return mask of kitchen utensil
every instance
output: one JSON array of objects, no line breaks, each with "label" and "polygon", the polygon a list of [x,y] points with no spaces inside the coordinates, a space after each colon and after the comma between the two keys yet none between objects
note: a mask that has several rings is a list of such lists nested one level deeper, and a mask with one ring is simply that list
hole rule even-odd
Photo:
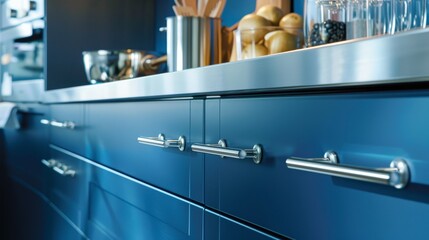
[{"label": "kitchen utensil", "polygon": [[209,17],[216,18],[220,17],[223,11],[224,7],[226,3],[226,0],[174,0],[175,4],[172,8],[177,17],[178,16]]},{"label": "kitchen utensil", "polygon": [[93,51],[87,51],[83,52],[83,58],[86,75],[89,82],[93,83],[106,82],[133,78],[158,73],[162,71],[160,64],[167,60],[166,56],[160,57],[156,54],[151,52],[131,50],[127,49],[128,50],[112,51],[103,50]]},{"label": "kitchen utensil", "polygon": [[219,18],[221,15],[224,9],[226,2],[226,0],[219,0],[217,3],[216,7],[213,9],[211,14],[209,15],[212,17]]},{"label": "kitchen utensil", "polygon": [[214,17],[212,16],[211,15],[212,11],[216,5],[216,3],[219,1],[217,0],[207,0],[207,3],[206,3],[203,16],[206,17]]},{"label": "kitchen utensil", "polygon": [[168,57],[167,64],[170,72],[182,70],[197,67],[206,66],[212,64],[221,63],[221,45],[221,20],[218,18],[177,16],[175,16],[177,17],[167,17],[167,53]]}]

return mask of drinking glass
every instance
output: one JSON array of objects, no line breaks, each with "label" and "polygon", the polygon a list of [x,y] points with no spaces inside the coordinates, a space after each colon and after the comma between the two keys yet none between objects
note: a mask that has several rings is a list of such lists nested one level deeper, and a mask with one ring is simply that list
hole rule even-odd
[{"label": "drinking glass", "polygon": [[427,0],[411,0],[411,4],[410,9],[411,19],[410,28],[414,29],[415,28],[425,28],[426,26],[426,4]]},{"label": "drinking glass", "polygon": [[368,5],[368,20],[367,24],[368,24],[367,30],[368,32],[368,36],[375,36],[389,34],[393,33],[394,22],[393,3],[394,0],[369,0]]},{"label": "drinking glass", "polygon": [[411,11],[411,4],[412,0],[393,0],[393,8],[394,24],[392,32],[395,33],[408,30],[411,29],[412,16]]}]

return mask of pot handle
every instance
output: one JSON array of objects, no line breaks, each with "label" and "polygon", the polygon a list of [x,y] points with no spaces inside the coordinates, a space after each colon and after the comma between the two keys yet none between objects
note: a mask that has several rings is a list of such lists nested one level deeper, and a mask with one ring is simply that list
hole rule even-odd
[{"label": "pot handle", "polygon": [[167,60],[167,55],[163,55],[163,56],[157,58],[156,56],[152,55],[147,55],[142,58],[140,65],[140,72],[144,74],[145,75],[149,75],[157,73],[158,69],[160,64],[165,63]]}]

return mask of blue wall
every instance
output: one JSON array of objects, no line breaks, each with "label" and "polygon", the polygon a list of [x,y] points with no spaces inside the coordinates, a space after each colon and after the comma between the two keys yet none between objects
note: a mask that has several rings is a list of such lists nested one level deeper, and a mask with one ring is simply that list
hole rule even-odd
[{"label": "blue wall", "polygon": [[[156,21],[155,34],[155,46],[157,51],[165,53],[166,51],[166,33],[158,31],[160,27],[164,27],[166,23],[165,17],[174,16],[174,11],[173,13],[172,7],[174,4],[174,0],[158,0],[156,3],[156,16],[155,23]],[[240,20],[242,16],[243,16],[254,11],[256,3],[256,0],[228,0],[222,17],[222,21],[224,26],[230,26],[234,24]],[[302,15],[303,9],[303,4],[304,0],[293,0],[293,11],[298,13]]]}]

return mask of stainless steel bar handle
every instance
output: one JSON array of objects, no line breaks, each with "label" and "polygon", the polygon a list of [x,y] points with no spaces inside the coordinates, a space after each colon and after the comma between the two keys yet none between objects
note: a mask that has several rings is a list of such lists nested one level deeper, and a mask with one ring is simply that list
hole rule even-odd
[{"label": "stainless steel bar handle", "polygon": [[68,167],[64,165],[60,164],[58,165],[53,167],[53,170],[59,174],[63,176],[67,176],[74,177],[76,173],[76,171],[71,169]]},{"label": "stainless steel bar handle", "polygon": [[409,183],[409,170],[406,161],[400,159],[396,159],[391,162],[389,168],[369,169],[360,167],[340,165],[338,163],[338,158],[336,152],[329,151],[325,153],[325,158],[315,158],[311,159],[291,157],[286,160],[286,164],[288,168],[312,172],[324,174],[339,177],[375,183],[392,186],[398,189],[404,188]]},{"label": "stainless steel bar handle", "polygon": [[42,158],[41,163],[45,165],[46,167],[51,168],[57,164],[57,162],[55,160],[51,159],[49,160],[43,159]]},{"label": "stainless steel bar handle", "polygon": [[74,122],[68,121],[60,122],[55,120],[51,120],[50,125],[55,127],[71,129],[74,129],[76,126]]},{"label": "stainless steel bar handle", "polygon": [[41,119],[40,123],[44,125],[50,125],[50,121],[46,119]]},{"label": "stainless steel bar handle", "polygon": [[60,128],[74,129],[76,126],[76,124],[74,122],[70,121],[58,122],[60,121],[52,120],[42,119],[40,122],[45,125],[49,125]]},{"label": "stainless steel bar handle", "polygon": [[208,154],[215,155],[222,157],[227,157],[241,159],[253,159],[254,163],[259,164],[262,159],[262,147],[258,144],[254,145],[252,149],[244,149],[228,148],[225,140],[221,139],[217,144],[203,144],[195,143],[191,145],[192,151],[197,152]]},{"label": "stainless steel bar handle", "polygon": [[166,140],[164,134],[159,134],[158,137],[138,137],[137,140],[139,143],[158,147],[166,148],[173,147],[177,148],[181,151],[185,151],[185,138],[184,136],[180,136],[177,140]]}]

